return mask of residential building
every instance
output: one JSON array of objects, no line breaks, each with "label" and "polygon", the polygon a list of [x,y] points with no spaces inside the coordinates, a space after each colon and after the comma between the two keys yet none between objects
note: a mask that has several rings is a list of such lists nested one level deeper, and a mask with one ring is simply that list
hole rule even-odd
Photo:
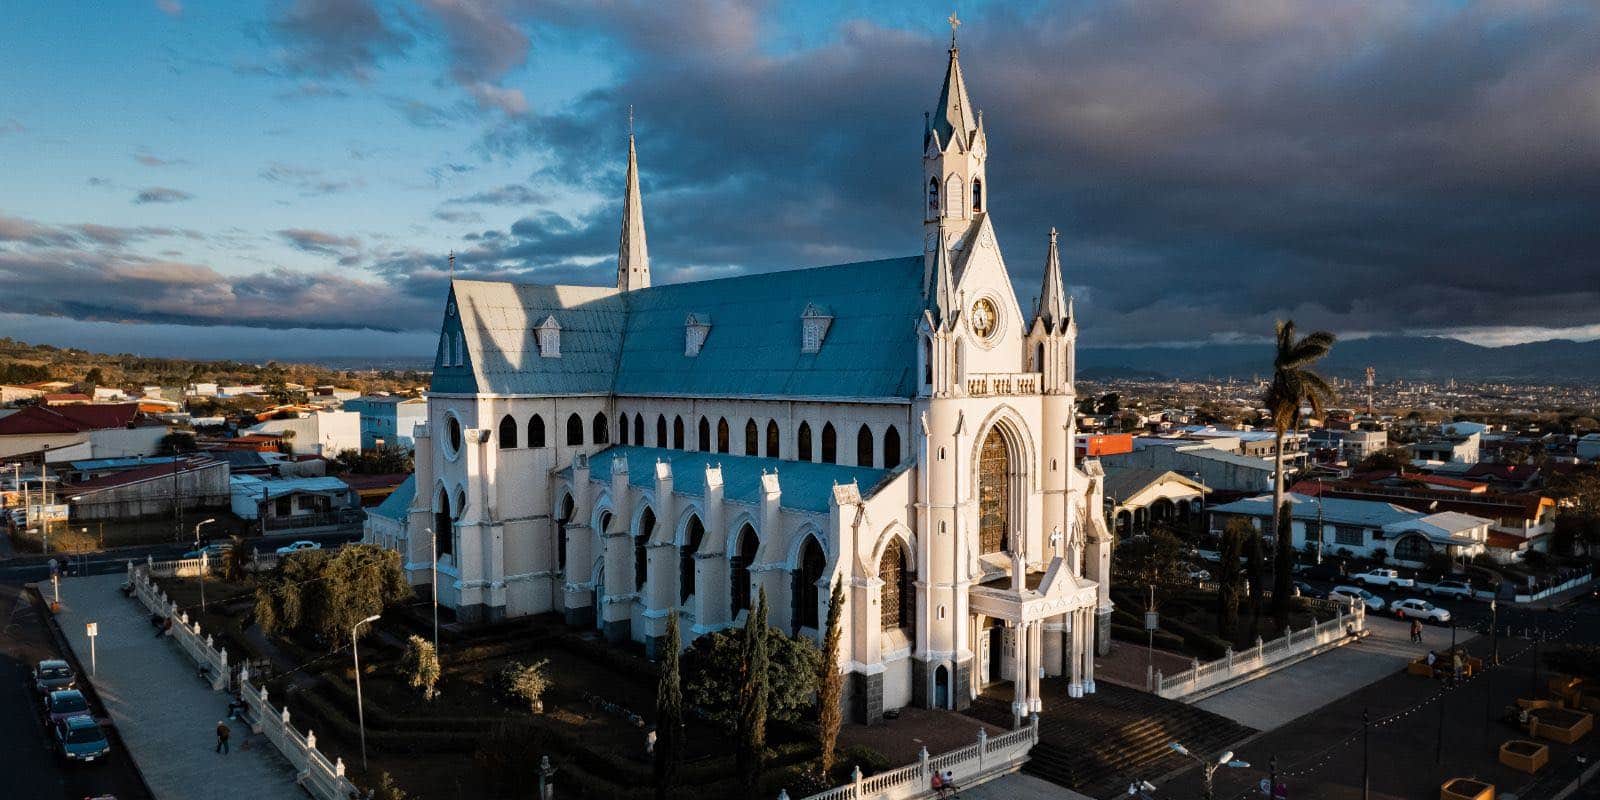
[{"label": "residential building", "polygon": [[[1291,546],[1297,549],[1321,549],[1328,554],[1346,551],[1359,557],[1384,558],[1387,563],[1421,568],[1433,553],[1442,553],[1454,558],[1469,558],[1485,552],[1492,520],[1456,512],[1421,513],[1390,503],[1288,493],[1285,500],[1292,505]],[[1270,532],[1273,502],[1271,493],[1212,507],[1211,530],[1221,534],[1231,517],[1247,518],[1258,531]]]},{"label": "residential building", "polygon": [[[970,100],[954,46],[938,105],[908,166],[921,157],[922,253],[908,257],[658,286],[651,283],[634,141],[630,138],[616,286],[549,286],[454,280],[445,298],[426,423],[416,434],[416,491],[401,549],[413,580],[426,581],[437,551],[440,600],[469,622],[555,611],[611,640],[641,642],[651,654],[742,623],[758,593],[766,593],[772,626],[819,640],[832,585],[846,592],[843,659],[851,717],[869,723],[902,706],[963,709],[988,685],[1010,681],[1017,718],[1039,709],[1039,677],[1065,674],[1069,697],[1094,692],[1094,655],[1109,648],[1109,535],[1100,512],[1102,476],[1095,461],[1079,464],[1073,450],[1075,325],[1051,232],[1038,302],[1026,313],[1014,293],[989,212],[986,129]],[[684,639],[664,642],[665,620],[676,611]]]},{"label": "residential building", "polygon": [[413,475],[407,477],[394,491],[377,506],[368,509],[363,531],[363,542],[380,546],[389,549],[401,549],[406,540],[406,524],[415,495],[416,481]]},{"label": "residential building", "polygon": [[1480,433],[1470,433],[1459,436],[1445,436],[1417,442],[1407,446],[1411,453],[1413,460],[1420,462],[1445,462],[1471,464],[1480,461]]},{"label": "residential building", "polygon": [[1118,538],[1148,533],[1153,526],[1166,525],[1186,530],[1200,520],[1207,488],[1203,483],[1174,471],[1103,464],[1105,474],[1104,497],[1107,521]]},{"label": "residential building", "polygon": [[1218,492],[1251,494],[1270,489],[1275,468],[1274,462],[1269,459],[1245,456],[1217,449],[1208,443],[1183,440],[1138,437],[1133,452],[1102,456],[1101,461],[1107,467],[1134,467],[1176,472],[1181,475],[1192,476],[1200,483]]},{"label": "residential building", "polygon": [[135,403],[52,406],[34,405],[0,418],[0,459],[24,459],[36,462],[42,460],[55,463],[84,459],[151,455],[158,451],[161,440],[170,432],[170,427],[141,417]]},{"label": "residential building", "polygon": [[1577,441],[1575,447],[1575,455],[1579,460],[1590,461],[1600,460],[1600,433],[1591,433],[1581,436]]},{"label": "residential building", "polygon": [[1383,450],[1389,445],[1387,431],[1338,428],[1316,430],[1309,432],[1307,444],[1311,449],[1323,449],[1336,451],[1340,460],[1353,465],[1373,454]]},{"label": "residential building", "polygon": [[400,447],[410,450],[414,447],[412,432],[416,425],[425,423],[427,419],[427,401],[422,398],[408,398],[389,396],[367,396],[344,401],[342,409],[360,414],[361,444],[362,450],[372,450],[383,444]]},{"label": "residential building", "polygon": [[361,450],[361,416],[353,411],[330,411],[318,410],[290,412],[294,416],[266,420],[250,427],[241,433],[276,435],[286,441],[296,453],[317,455],[332,458],[347,450]]},{"label": "residential building", "polygon": [[45,392],[38,389],[20,386],[0,384],[0,404],[6,404],[39,399],[43,397]]},{"label": "residential building", "polygon": [[335,477],[311,477],[277,478],[247,475],[231,477],[231,511],[241,519],[256,521],[263,535],[343,529],[360,524],[363,517],[357,495],[345,482]]},{"label": "residential building", "polygon": [[152,463],[115,470],[90,470],[98,475],[86,480],[62,485],[58,491],[70,504],[72,520],[125,520],[173,515],[175,508],[190,510],[228,507],[230,500],[228,463],[201,455],[176,459],[168,458],[165,463]]}]

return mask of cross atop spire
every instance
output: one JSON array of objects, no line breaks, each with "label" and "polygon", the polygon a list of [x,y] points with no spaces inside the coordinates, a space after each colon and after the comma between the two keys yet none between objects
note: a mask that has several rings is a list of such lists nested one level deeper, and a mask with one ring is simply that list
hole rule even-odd
[{"label": "cross atop spire", "polygon": [[455,263],[456,257],[453,248],[449,253],[448,259],[449,273],[452,280],[454,279]]},{"label": "cross atop spire", "polygon": [[956,40],[957,36],[957,29],[962,23],[959,19],[957,13],[953,10],[947,21],[951,28],[951,46],[952,50],[957,48]]}]

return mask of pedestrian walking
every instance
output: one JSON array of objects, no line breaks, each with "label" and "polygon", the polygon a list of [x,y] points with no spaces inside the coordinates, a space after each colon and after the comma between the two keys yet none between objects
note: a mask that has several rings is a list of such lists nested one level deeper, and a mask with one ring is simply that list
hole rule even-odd
[{"label": "pedestrian walking", "polygon": [[229,754],[229,739],[231,730],[225,721],[218,721],[216,731],[217,740],[215,752],[221,754]]},{"label": "pedestrian walking", "polygon": [[1414,618],[1411,622],[1410,634],[1412,643],[1422,643],[1423,631],[1421,621]]}]

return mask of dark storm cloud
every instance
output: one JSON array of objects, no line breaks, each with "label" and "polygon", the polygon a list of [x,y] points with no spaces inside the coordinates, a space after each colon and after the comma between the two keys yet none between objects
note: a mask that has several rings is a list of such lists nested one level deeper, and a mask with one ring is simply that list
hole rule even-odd
[{"label": "dark storm cloud", "polygon": [[469,94],[480,108],[496,108],[511,116],[528,112],[528,104],[521,90],[500,86],[500,79],[513,69],[524,65],[529,49],[529,38],[522,30],[495,11],[492,5],[473,0],[422,0],[422,5],[435,16],[443,32],[451,58],[450,77]]},{"label": "dark storm cloud", "polygon": [[172,188],[162,187],[152,187],[141,190],[136,196],[134,202],[138,204],[165,203],[172,203],[181,202],[193,199],[194,195],[188,192]]},{"label": "dark storm cloud", "polygon": [[285,229],[277,232],[278,236],[295,248],[304,252],[335,257],[341,265],[350,265],[358,262],[361,248],[360,240],[352,236],[343,236],[323,231],[308,229]]},{"label": "dark storm cloud", "polygon": [[[1593,323],[1592,288],[1600,282],[1600,87],[1600,11],[1581,3],[1349,4],[1293,0],[1278,3],[1104,3],[1025,13],[990,7],[962,28],[962,63],[989,133],[991,206],[1024,306],[1036,292],[1048,227],[1062,228],[1064,264],[1089,336],[1103,340],[1161,340],[1268,331],[1275,315],[1350,331],[1436,326]],[[549,26],[610,37],[625,56],[618,82],[561,111],[496,126],[482,142],[490,154],[550,153],[540,178],[618,194],[627,105],[636,105],[652,254],[660,270],[733,266],[755,270],[916,251],[921,112],[933,106],[946,61],[938,39],[851,22],[819,48],[779,54],[761,44],[766,20],[760,7],[706,2],[694,7],[529,2],[511,10]],[[493,259],[532,257],[549,264],[603,257],[615,247],[616,216],[603,212],[576,221],[579,231],[539,223],[514,228],[484,247]]]},{"label": "dark storm cloud", "polygon": [[290,3],[282,3],[270,27],[283,48],[280,54],[283,68],[292,73],[328,77],[348,77],[366,80],[382,59],[402,52],[412,44],[413,38],[385,18],[370,0],[294,0]]}]

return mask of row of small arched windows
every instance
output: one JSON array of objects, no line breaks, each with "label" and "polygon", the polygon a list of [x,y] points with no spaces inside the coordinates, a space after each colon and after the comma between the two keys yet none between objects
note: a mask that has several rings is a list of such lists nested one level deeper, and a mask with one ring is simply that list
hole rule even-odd
[{"label": "row of small arched windows", "polygon": [[[897,428],[891,424],[883,434],[881,460],[877,458],[873,431],[864,423],[857,431],[856,466],[894,468],[901,463],[901,441]],[[802,422],[796,433],[797,460],[837,463],[837,434],[832,423],[825,423],[815,450],[810,422]],[[776,421],[768,419],[764,431],[752,417],[744,427],[743,455],[780,458],[780,431]],[[702,417],[698,423],[695,449],[704,452],[731,453],[730,426],[726,417],[716,421],[714,448],[710,418]],[[654,426],[654,447],[685,449],[685,426],[682,416],[674,417],[669,445],[667,417],[659,414]],[[620,443],[647,446],[644,414],[634,415],[631,420],[628,414],[621,414],[618,427]],[[498,444],[501,449],[519,448],[519,423],[512,415],[505,415],[498,425]],[[535,414],[528,420],[526,446],[536,448],[546,447],[545,424],[541,415]],[[571,447],[584,445],[585,423],[578,414],[572,413],[566,421],[566,444]],[[610,431],[606,415],[602,411],[592,417],[590,444],[608,444]]]},{"label": "row of small arched windows", "polygon": [[[943,202],[948,204],[953,215],[959,216],[964,213],[963,205],[966,199],[963,195],[964,189],[962,179],[957,175],[952,175],[947,179]],[[930,178],[928,186],[928,208],[930,216],[939,214],[941,207],[941,191],[939,178]],[[973,178],[971,198],[973,213],[983,212],[984,208],[983,183],[981,178]]]}]

